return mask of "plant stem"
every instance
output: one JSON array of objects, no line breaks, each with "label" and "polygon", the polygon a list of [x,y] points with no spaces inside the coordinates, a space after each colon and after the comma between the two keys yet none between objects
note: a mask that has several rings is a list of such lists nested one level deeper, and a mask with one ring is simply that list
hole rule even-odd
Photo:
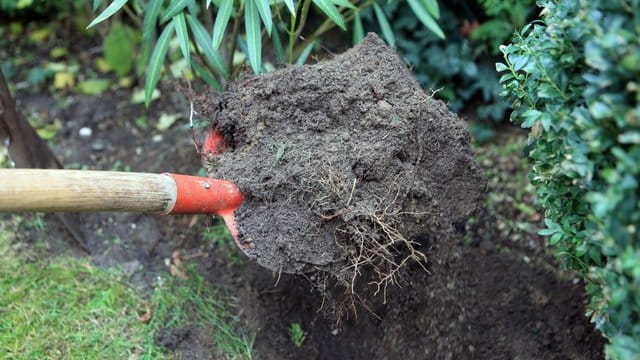
[{"label": "plant stem", "polygon": [[[297,57],[308,44],[314,41],[319,37],[330,30],[334,28],[336,25],[331,19],[327,18],[310,36],[305,38],[302,43],[298,44],[294,51],[290,54],[291,58]],[[351,10],[347,8],[342,8],[341,14],[345,19],[345,23],[349,23],[354,17],[355,11]],[[371,6],[375,3],[375,0],[370,0],[358,6],[358,10],[361,11]]]},{"label": "plant stem", "polygon": [[204,65],[218,81],[222,86],[224,90],[225,83],[226,84],[224,76],[223,76],[217,72],[207,60],[199,49],[196,43],[192,40],[191,41],[198,57]]},{"label": "plant stem", "polygon": [[[290,27],[288,31],[287,29],[287,32],[289,36],[288,46],[286,58],[288,63],[292,63],[292,57],[295,31],[296,25],[296,21],[297,17],[292,15],[290,18]],[[297,6],[295,10],[295,11],[297,15],[298,10]],[[300,4],[300,2],[298,2],[298,7]]]},{"label": "plant stem", "polygon": [[202,4],[203,16],[203,23],[206,29],[212,29],[213,27],[213,22],[212,11],[206,8],[206,1],[208,0],[202,0],[203,6]]},{"label": "plant stem", "polygon": [[242,4],[236,13],[236,18],[234,19],[234,23],[231,38],[230,47],[228,55],[228,72],[230,78],[233,74],[233,66],[234,68],[233,59],[234,55],[237,45],[237,39],[239,31],[243,16],[243,7]]},{"label": "plant stem", "polygon": [[[292,27],[292,33],[289,34],[289,54],[288,61],[291,65],[293,62],[294,45],[296,40],[300,35],[306,22],[310,7],[311,3],[311,0],[304,0],[302,7],[302,10],[300,16],[300,21],[297,25],[297,27],[294,32]],[[294,22],[292,19],[292,26]]]},{"label": "plant stem", "polygon": [[123,7],[124,12],[126,13],[129,18],[133,21],[138,28],[142,29],[142,25],[143,25],[139,17],[135,14],[133,12],[129,7],[129,5]]}]

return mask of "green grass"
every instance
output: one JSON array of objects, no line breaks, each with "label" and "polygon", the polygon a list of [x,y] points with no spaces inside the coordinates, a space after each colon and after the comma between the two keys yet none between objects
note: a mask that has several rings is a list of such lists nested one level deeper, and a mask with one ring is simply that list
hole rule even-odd
[{"label": "green grass", "polygon": [[225,253],[230,261],[235,265],[240,266],[244,265],[243,259],[236,254],[238,253],[234,251],[237,245],[225,224],[221,221],[210,227],[206,229],[208,230],[202,233],[202,239],[209,241],[215,245],[216,249]]},{"label": "green grass", "polygon": [[304,342],[306,338],[306,335],[300,324],[300,323],[295,322],[290,325],[289,330],[289,334],[292,341],[297,348],[300,348]]},{"label": "green grass", "polygon": [[[78,259],[26,262],[12,251],[9,244],[11,234],[0,229],[0,298],[0,354],[12,359],[64,359],[78,358],[109,359],[134,357],[142,352],[146,333],[145,324],[139,321],[137,312],[144,301],[124,284],[117,272],[99,270]],[[162,357],[161,348],[148,346],[145,350],[158,357]]]},{"label": "green grass", "polygon": [[87,260],[72,258],[39,259],[24,251],[19,252],[12,248],[12,234],[4,229],[0,222],[0,358],[23,359],[159,359],[176,357],[155,344],[154,335],[158,329],[170,329],[189,325],[211,329],[211,334],[215,341],[215,351],[228,359],[249,359],[252,355],[252,341],[238,334],[230,310],[233,305],[232,300],[220,295],[190,268],[190,281],[166,276],[156,287],[149,301],[152,311],[152,319],[147,323],[142,322],[139,317],[145,310],[145,300],[131,289],[121,272],[96,268]]},{"label": "green grass", "polygon": [[235,320],[229,309],[233,308],[234,303],[232,298],[222,296],[209,284],[190,267],[187,271],[190,280],[184,280],[173,277],[164,279],[165,283],[156,287],[151,302],[154,306],[154,315],[149,325],[154,329],[167,328],[177,328],[189,325],[202,326],[213,329],[213,335],[216,350],[229,359],[252,359],[253,340],[239,334],[235,329]]}]

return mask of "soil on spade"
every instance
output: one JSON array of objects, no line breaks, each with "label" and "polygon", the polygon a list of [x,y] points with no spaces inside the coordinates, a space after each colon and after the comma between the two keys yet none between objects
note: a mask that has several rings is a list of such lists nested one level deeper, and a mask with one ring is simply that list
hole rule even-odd
[{"label": "soil on spade", "polygon": [[246,199],[236,213],[240,245],[250,257],[267,268],[280,273],[326,273],[346,286],[355,288],[359,275],[376,283],[376,291],[399,279],[404,265],[415,261],[436,276],[440,271],[434,263],[450,263],[455,256],[451,239],[454,225],[463,223],[478,207],[484,195],[485,179],[470,150],[470,138],[463,122],[440,101],[435,100],[424,92],[398,55],[374,34],[369,34],[360,44],[340,55],[313,65],[288,67],[265,75],[248,77],[235,82],[222,94],[198,96],[195,100],[199,115],[212,120],[212,126],[223,134],[228,149],[221,154],[209,156],[207,163],[211,177],[228,179],[238,184]]}]

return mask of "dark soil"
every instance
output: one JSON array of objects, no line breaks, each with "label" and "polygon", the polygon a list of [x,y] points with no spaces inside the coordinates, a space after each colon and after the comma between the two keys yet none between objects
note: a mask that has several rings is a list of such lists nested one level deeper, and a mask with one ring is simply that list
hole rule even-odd
[{"label": "dark soil", "polygon": [[[356,316],[339,323],[317,310],[327,305],[309,280],[297,276],[272,274],[256,269],[239,269],[229,266],[224,260],[211,263],[210,273],[230,271],[235,274],[225,288],[239,289],[241,306],[248,325],[261,327],[255,342],[262,359],[272,359],[501,359],[602,359],[603,340],[584,316],[584,284],[557,269],[542,240],[536,233],[541,226],[539,214],[525,215],[515,208],[514,194],[526,187],[526,177],[522,175],[520,154],[502,154],[482,148],[485,170],[492,175],[489,183],[490,199],[464,230],[468,245],[458,242],[453,246],[460,257],[438,267],[438,274],[430,275],[415,267],[405,271],[412,277],[404,277],[400,287],[389,287],[386,305],[379,297],[370,298],[369,310],[360,310]],[[286,332],[292,322],[299,322],[308,333],[306,343],[299,349],[294,348]],[[505,128],[500,142],[507,141],[522,144],[522,137]],[[518,220],[520,225],[506,224],[505,219]]]},{"label": "dark soil", "polygon": [[[200,113],[213,120],[213,126],[223,134],[231,150],[212,158],[211,176],[236,181],[246,199],[236,214],[239,225],[239,239],[248,255],[262,265],[277,272],[300,273],[319,270],[331,274],[347,285],[354,285],[354,278],[362,272],[376,272],[375,284],[382,287],[395,281],[400,268],[409,261],[419,262],[430,271],[441,272],[426,265],[427,261],[449,261],[452,244],[423,248],[423,242],[447,243],[453,225],[464,222],[477,208],[484,194],[485,182],[469,148],[470,139],[463,122],[447,109],[445,104],[426,95],[400,58],[376,35],[370,33],[361,44],[341,55],[314,65],[289,67],[263,76],[246,78],[231,85],[229,90],[200,105]],[[441,249],[444,254],[433,254],[434,249]]]},{"label": "dark soil", "polygon": [[[85,230],[91,257],[99,264],[120,266],[130,274],[132,286],[146,292],[159,272],[167,272],[165,262],[176,249],[188,254],[207,250],[211,256],[194,260],[211,285],[222,289],[237,299],[239,323],[247,334],[255,334],[255,358],[261,359],[601,359],[604,341],[584,316],[584,284],[558,271],[536,230],[541,227],[539,214],[526,215],[516,208],[514,194],[526,188],[526,181],[517,165],[522,155],[488,152],[495,144],[479,149],[489,155],[480,163],[490,178],[486,205],[464,226],[455,225],[453,229],[466,238],[465,242],[450,237],[419,239],[422,251],[428,255],[430,274],[413,261],[398,277],[398,286],[388,286],[386,304],[381,294],[369,298],[354,316],[352,312],[339,323],[320,309],[327,306],[310,275],[292,275],[269,271],[252,261],[231,261],[243,255],[242,250],[205,241],[202,235],[212,223],[210,218],[202,216],[174,217],[128,214],[97,214],[85,217]],[[64,123],[54,141],[54,151],[67,164],[83,164],[90,168],[109,169],[128,165],[134,171],[197,173],[201,165],[192,143],[190,130],[179,124],[166,131],[158,132],[151,126],[139,126],[135,120],[143,114],[155,120],[161,112],[179,112],[188,116],[189,104],[167,91],[149,110],[129,103],[131,90],[119,90],[96,97],[74,95],[64,101],[49,94],[18,94],[19,106],[24,113],[37,113],[48,123],[59,117]],[[157,335],[157,341],[174,350],[183,358],[219,358],[209,329],[198,327],[174,328]],[[44,238],[40,248],[43,257],[62,252],[80,253],[70,237],[51,220],[44,235],[33,230],[20,233],[22,241],[33,243]],[[396,110],[388,90],[363,88],[371,94],[369,109],[377,109],[382,100]],[[306,339],[300,348],[295,347],[288,334],[289,326],[299,322],[306,333]],[[518,141],[522,136],[502,130],[496,143]],[[92,127],[94,135],[89,138],[78,137],[78,129],[84,126]],[[266,150],[265,165],[273,168],[274,150]],[[450,118],[440,104],[431,104],[428,111],[442,109],[443,117]],[[285,150],[281,158],[287,166],[292,159]],[[511,226],[506,220],[526,223],[530,226]],[[296,132],[289,135],[291,143],[295,140]],[[319,105],[331,100],[325,95]],[[324,146],[325,154],[334,154]],[[443,205],[436,209],[444,213]]]},{"label": "dark soil", "polygon": [[210,342],[213,335],[211,329],[200,328],[196,326],[191,325],[187,326],[167,329],[167,328],[160,329],[155,336],[155,342],[165,348],[179,354],[181,359],[222,359],[223,355],[219,353],[211,353]]}]

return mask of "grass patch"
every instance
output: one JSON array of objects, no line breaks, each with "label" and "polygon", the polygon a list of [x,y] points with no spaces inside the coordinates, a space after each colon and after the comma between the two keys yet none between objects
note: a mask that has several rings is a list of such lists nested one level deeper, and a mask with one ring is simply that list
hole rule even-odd
[{"label": "grass patch", "polygon": [[149,324],[154,333],[161,329],[176,329],[188,326],[203,327],[213,330],[212,334],[215,344],[215,351],[225,358],[232,359],[251,359],[253,351],[253,340],[238,333],[235,328],[236,320],[229,310],[235,306],[232,298],[222,296],[213,288],[202,277],[198,275],[193,267],[188,267],[187,272],[189,279],[185,280],[174,277],[167,277],[155,289],[151,301],[154,314]]},{"label": "grass patch", "polygon": [[224,252],[230,261],[235,265],[240,266],[244,265],[243,259],[237,254],[237,246],[233,238],[225,224],[219,220],[220,221],[211,227],[207,228],[207,231],[202,233],[202,238],[212,243],[218,250]]},{"label": "grass patch", "polygon": [[[13,233],[5,230],[0,222],[0,355],[13,359],[66,359],[70,358],[103,359],[153,359],[174,358],[175,354],[169,352],[156,344],[155,335],[158,330],[193,326],[206,329],[213,339],[212,352],[219,354],[221,358],[240,359],[251,359],[253,341],[238,335],[230,309],[234,306],[232,299],[220,295],[197,274],[193,268],[189,269],[190,280],[167,277],[161,278],[148,302],[132,290],[121,272],[93,267],[87,259],[65,258],[37,259],[23,251],[19,252],[12,248]],[[140,316],[146,311],[145,303],[150,304],[152,318],[146,323],[140,320]]]},{"label": "grass patch", "polygon": [[159,347],[145,347],[146,325],[138,319],[138,310],[143,302],[122,280],[121,275],[114,271],[107,271],[94,268],[88,262],[72,258],[47,261],[26,262],[12,251],[10,244],[11,235],[0,228],[0,293],[0,352],[11,359],[76,358],[92,358],[96,359],[136,357],[145,352],[158,358],[163,356]]}]

